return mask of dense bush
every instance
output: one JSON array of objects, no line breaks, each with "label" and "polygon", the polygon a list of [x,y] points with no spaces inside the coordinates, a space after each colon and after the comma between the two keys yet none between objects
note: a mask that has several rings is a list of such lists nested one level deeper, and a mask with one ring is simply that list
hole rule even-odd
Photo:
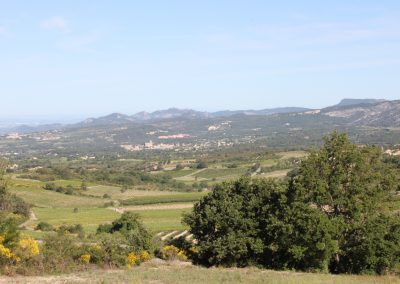
[{"label": "dense bush", "polygon": [[310,155],[301,165],[298,171],[292,172],[290,183],[280,183],[270,180],[255,180],[245,179],[216,186],[214,191],[197,203],[192,212],[184,217],[198,243],[197,262],[207,266],[217,265],[232,266],[260,265],[267,268],[329,271],[339,273],[385,273],[392,270],[400,261],[400,223],[398,218],[384,211],[381,207],[386,199],[394,192],[397,186],[389,170],[382,162],[380,151],[373,147],[358,147],[350,143],[346,135],[334,133],[325,138],[324,146]]},{"label": "dense bush", "polygon": [[47,231],[52,231],[54,229],[52,225],[46,222],[41,221],[41,222],[38,223],[35,228],[36,230]]},{"label": "dense bush", "polygon": [[106,224],[104,225],[100,225],[97,230],[97,233],[107,233],[115,235],[117,233],[124,237],[126,241],[127,245],[129,245],[133,251],[138,252],[143,250],[147,251],[152,249],[152,236],[147,230],[142,223],[138,214],[130,212],[124,212],[119,219],[113,221],[111,225]]}]

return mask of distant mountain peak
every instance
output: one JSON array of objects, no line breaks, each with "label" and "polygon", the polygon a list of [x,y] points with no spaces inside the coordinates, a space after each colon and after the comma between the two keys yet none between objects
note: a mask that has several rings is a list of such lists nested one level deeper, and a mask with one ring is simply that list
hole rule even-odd
[{"label": "distant mountain peak", "polygon": [[360,105],[369,104],[373,104],[385,101],[384,99],[358,99],[344,98],[335,106],[345,106]]}]

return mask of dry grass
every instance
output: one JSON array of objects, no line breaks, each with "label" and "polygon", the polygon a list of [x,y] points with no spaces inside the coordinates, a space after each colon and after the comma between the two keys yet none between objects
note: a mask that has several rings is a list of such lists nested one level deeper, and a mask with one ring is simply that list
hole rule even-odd
[{"label": "dry grass", "polygon": [[209,269],[193,266],[181,263],[165,263],[151,262],[130,270],[94,270],[87,272],[68,275],[33,277],[23,277],[19,276],[14,278],[4,277],[0,278],[0,283],[189,283],[193,284],[202,283],[212,284],[227,283],[267,283],[280,284],[286,283],[293,284],[302,283],[312,284],[316,283],[339,284],[364,284],[381,283],[385,284],[394,283],[400,283],[400,278],[393,276],[386,276],[382,277],[376,276],[331,275],[327,274],[287,272],[264,270],[254,268],[232,269],[213,268]]}]

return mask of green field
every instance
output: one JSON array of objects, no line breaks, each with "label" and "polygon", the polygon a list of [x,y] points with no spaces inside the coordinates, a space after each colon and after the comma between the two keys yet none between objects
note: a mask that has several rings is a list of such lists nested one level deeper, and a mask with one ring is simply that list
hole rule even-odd
[{"label": "green field", "polygon": [[112,210],[105,208],[88,207],[86,208],[79,208],[78,212],[74,214],[74,208],[34,208],[33,211],[38,219],[38,221],[44,221],[49,223],[55,226],[66,225],[81,224],[84,228],[86,232],[94,232],[99,224],[110,222],[118,218],[120,214]]},{"label": "green field", "polygon": [[138,211],[137,213],[141,216],[143,221],[147,228],[154,232],[166,231],[179,230],[184,230],[188,228],[181,223],[182,214],[190,211],[190,209],[172,209],[168,210],[158,210]]},{"label": "green field", "polygon": [[245,168],[234,168],[230,169],[207,169],[195,175],[198,176],[196,177],[207,179],[214,179],[212,178],[221,179],[232,179],[237,178],[246,173],[247,169]]},{"label": "green field", "polygon": [[[139,184],[122,191],[120,186],[91,183],[87,182],[87,190],[70,195],[42,189],[46,182],[26,179],[19,179],[14,176],[10,179],[9,190],[32,205],[32,209],[38,220],[31,220],[23,225],[28,229],[23,232],[39,239],[43,237],[43,232],[31,230],[39,221],[45,221],[55,226],[81,224],[87,233],[94,232],[99,224],[113,221],[124,211],[134,211],[141,215],[144,223],[151,231],[156,232],[188,229],[181,222],[182,213],[189,212],[192,204],[208,193],[206,192],[190,192],[164,191],[158,190],[158,185]],[[234,163],[228,162],[212,162],[206,169],[189,169],[175,170],[175,164],[171,164],[171,169],[152,173],[155,174],[165,174],[190,186],[195,182],[207,181],[209,186],[222,181],[237,179],[248,171],[253,164],[250,160],[242,160]],[[297,158],[305,156],[307,152],[299,151],[290,151],[277,154],[275,158],[271,158],[260,156],[260,159],[255,159],[263,166],[273,166],[281,159]],[[54,182],[57,186],[80,188],[82,182],[79,178],[70,180],[55,180]],[[268,177],[279,178],[286,175],[287,170],[277,170],[257,177]],[[226,168],[231,164],[236,164],[234,168]],[[104,208],[105,202],[110,207],[117,208]],[[129,164],[130,160],[118,161]],[[74,214],[74,208],[78,208],[78,212]],[[109,197],[104,198],[105,194]]]},{"label": "green field", "polygon": [[[57,227],[63,225],[81,224],[87,233],[91,233],[95,231],[99,224],[108,223],[118,218],[120,214],[108,208],[101,208],[89,207],[87,208],[79,208],[78,212],[74,213],[72,208],[34,208],[33,210],[38,220],[36,223],[43,221],[47,222]],[[182,230],[187,228],[181,224],[182,213],[189,211],[191,209],[170,209],[168,210],[143,210],[136,212],[141,216],[143,221],[147,228],[154,232],[177,230]]]},{"label": "green field", "polygon": [[128,189],[122,193],[121,187],[116,186],[98,185],[93,186],[89,186],[87,190],[81,194],[101,197],[105,194],[108,194],[113,199],[120,200],[127,199],[135,197],[144,196],[150,196],[169,195],[172,193],[168,191],[152,190],[144,190]]},{"label": "green field", "polygon": [[204,192],[182,193],[170,192],[170,194],[158,195],[159,196],[154,195],[144,196],[138,196],[134,198],[122,201],[122,204],[127,206],[136,205],[157,204],[166,203],[172,203],[193,202],[197,201],[208,193]]},{"label": "green field", "polygon": [[99,206],[104,204],[106,200],[99,198],[93,198],[82,196],[72,195],[68,195],[51,191],[45,190],[42,187],[44,184],[40,182],[29,181],[23,180],[11,180],[9,187],[9,191],[24,199],[25,201],[34,206],[41,207],[68,207],[75,206],[73,207],[90,206]]}]

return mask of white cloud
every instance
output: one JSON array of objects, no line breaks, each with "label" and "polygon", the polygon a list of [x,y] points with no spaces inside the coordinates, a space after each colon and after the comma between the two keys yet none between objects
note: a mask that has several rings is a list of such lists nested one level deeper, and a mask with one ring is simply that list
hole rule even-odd
[{"label": "white cloud", "polygon": [[66,39],[61,42],[60,46],[65,49],[84,49],[91,45],[93,43],[99,40],[100,38],[99,34],[95,33],[92,33],[92,34],[70,37]]},{"label": "white cloud", "polygon": [[68,26],[67,22],[63,17],[55,16],[50,18],[49,18],[41,22],[40,25],[43,29],[51,29],[60,30],[65,32],[68,30]]}]

